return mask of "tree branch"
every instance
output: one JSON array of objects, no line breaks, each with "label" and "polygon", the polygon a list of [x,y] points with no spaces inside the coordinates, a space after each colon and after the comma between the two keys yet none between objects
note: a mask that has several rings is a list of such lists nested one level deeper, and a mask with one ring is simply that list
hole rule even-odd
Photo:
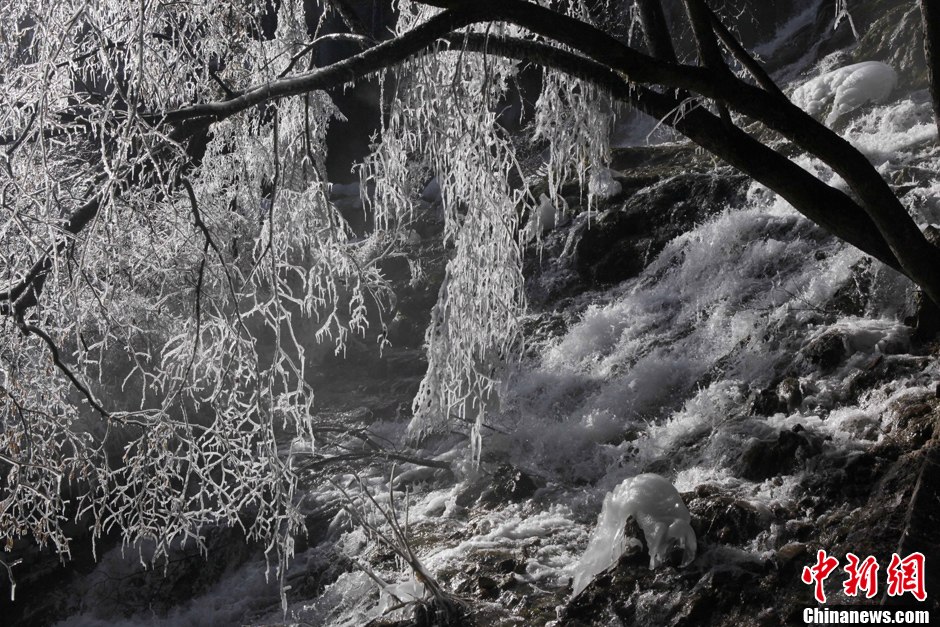
[{"label": "tree branch", "polygon": [[774,81],[759,63],[754,59],[714,12],[706,5],[712,26],[721,41],[738,62],[745,68],[759,85],[769,92],[780,97],[786,97]]},{"label": "tree branch", "polygon": [[147,116],[149,120],[173,123],[200,118],[220,120],[251,107],[273,100],[338,86],[357,80],[369,74],[401,62],[431,47],[436,40],[453,31],[478,21],[487,19],[486,4],[468,3],[450,11],[445,11],[403,35],[377,45],[363,52],[323,68],[295,76],[272,81],[250,89],[238,97],[217,102],[189,106],[162,114],[152,113]]},{"label": "tree branch", "polygon": [[46,344],[55,365],[72,383],[75,388],[85,397],[87,401],[102,417],[106,419],[110,418],[109,413],[99,404],[85,385],[81,383],[71,369],[62,362],[58,348],[55,343],[47,333],[34,325],[23,322],[19,322],[19,327],[24,334],[37,336]]},{"label": "tree branch", "polygon": [[920,6],[925,37],[924,46],[928,69],[932,102],[935,117],[935,121],[940,133],[940,0],[920,0]]},{"label": "tree branch", "polygon": [[650,56],[672,63],[677,63],[677,58],[662,6],[661,0],[636,0],[636,5],[641,26]]},{"label": "tree branch", "polygon": [[[722,54],[709,16],[711,12],[705,0],[684,0],[687,15],[691,24],[697,47],[700,61],[706,67],[716,73],[730,73]],[[717,106],[720,117],[726,125],[731,126],[732,122],[729,111],[725,105],[718,101]]]},{"label": "tree branch", "polygon": [[486,51],[505,57],[531,61],[593,83],[619,98],[671,126],[714,154],[779,194],[808,218],[826,230],[893,268],[903,273],[901,265],[873,222],[860,206],[844,193],[826,184],[787,158],[737,128],[728,128],[717,118],[701,108],[679,113],[682,103],[675,97],[630,84],[619,74],[603,64],[552,46],[528,40],[474,35],[452,35],[445,38],[453,44],[481,54]]},{"label": "tree branch", "polygon": [[[469,3],[452,0],[422,0],[426,4],[449,8],[411,31],[331,66],[297,76],[276,80],[250,89],[237,98],[191,106],[161,114],[151,113],[147,119],[178,124],[200,120],[204,123],[221,119],[267,101],[340,85],[404,60],[430,48],[437,39],[470,24],[483,21],[505,21],[521,26],[540,36],[568,46],[619,73],[627,81],[695,92],[759,121],[823,161],[847,182],[882,237],[853,237],[854,241],[867,240],[866,251],[878,250],[877,238],[886,242],[892,254],[875,256],[897,267],[927,291],[932,300],[940,304],[940,250],[930,244],[872,164],[850,144],[777,93],[771,93],[740,80],[731,73],[663,61],[638,52],[591,25],[524,0],[479,0]],[[739,167],[726,142],[715,143],[716,134],[710,130],[699,137],[715,145],[719,155]],[[690,121],[702,118],[685,116],[682,132],[690,136],[697,133]],[[791,187],[778,180],[772,188],[778,191]],[[645,101],[661,103],[661,98],[649,96]],[[793,199],[803,195],[790,190]],[[745,172],[754,171],[754,165],[744,168]],[[763,173],[764,179],[775,178],[769,173]],[[756,152],[752,146],[743,152]]]},{"label": "tree branch", "polygon": [[348,4],[347,0],[329,0],[329,4],[334,11],[338,14],[343,22],[350,30],[354,34],[372,39],[372,35],[361,21],[353,8]]},{"label": "tree branch", "polygon": [[687,89],[728,105],[732,109],[759,121],[826,163],[848,184],[888,245],[904,273],[922,287],[934,303],[940,304],[940,250],[929,243],[887,183],[865,156],[844,139],[787,100],[742,81],[732,74],[717,73],[709,69],[665,63],[636,51],[591,25],[524,0],[478,0],[476,6],[487,9],[487,19],[509,22],[573,48],[589,57],[622,73],[631,82],[660,85],[670,88]]}]

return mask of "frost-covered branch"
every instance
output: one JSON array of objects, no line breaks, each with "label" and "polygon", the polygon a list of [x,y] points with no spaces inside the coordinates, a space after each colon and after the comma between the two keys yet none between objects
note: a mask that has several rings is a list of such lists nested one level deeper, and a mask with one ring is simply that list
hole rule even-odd
[{"label": "frost-covered branch", "polygon": [[[471,452],[479,457],[484,417],[494,409],[522,344],[520,316],[525,307],[522,218],[542,205],[561,214],[560,186],[574,178],[583,185],[591,209],[610,154],[609,134],[621,102],[651,114],[776,192],[824,228],[911,277],[940,303],[940,254],[925,238],[873,166],[856,149],[788,101],[703,0],[689,0],[704,66],[678,63],[666,23],[648,27],[653,55],[634,49],[606,33],[582,0],[542,3],[517,0],[407,2],[387,41],[356,23],[346,2],[333,2],[353,32],[326,35],[309,28],[303,0],[220,2],[193,4],[15,0],[0,5],[0,141],[5,151],[0,170],[0,315],[1,456],[5,477],[0,492],[0,536],[31,537],[68,555],[67,512],[99,536],[115,532],[130,546],[155,541],[157,559],[175,542],[198,539],[202,525],[237,524],[266,547],[282,578],[302,521],[296,492],[300,481],[296,454],[277,439],[284,431],[314,441],[312,354],[320,343],[341,355],[355,335],[383,344],[383,314],[393,299],[379,260],[392,256],[414,222],[417,194],[432,174],[440,183],[445,242],[451,255],[426,337],[430,365],[414,402],[413,437],[448,428],[454,419],[471,424]],[[328,125],[341,116],[328,91],[376,76],[381,90],[381,127],[371,154],[359,166],[363,199],[374,219],[367,232],[354,232],[330,198],[325,159]],[[543,202],[525,186],[527,173],[497,112],[524,61],[545,68],[533,118],[533,135],[548,156],[544,168],[549,192]],[[779,152],[697,105],[708,99],[761,124],[793,144]],[[823,161],[846,181],[854,197],[823,182],[784,155],[793,146]],[[353,40],[365,49],[327,67],[312,67],[317,46],[332,40]],[[754,77],[757,87],[729,72],[717,41]],[[412,455],[369,448],[361,453],[418,462]],[[110,420],[91,416],[84,401]]]}]

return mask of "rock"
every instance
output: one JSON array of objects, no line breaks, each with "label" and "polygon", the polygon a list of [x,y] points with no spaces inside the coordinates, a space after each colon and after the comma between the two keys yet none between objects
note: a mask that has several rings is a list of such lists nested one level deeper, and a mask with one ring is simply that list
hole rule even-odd
[{"label": "rock", "polygon": [[869,295],[875,279],[875,274],[872,268],[871,259],[866,257],[852,266],[852,274],[834,294],[829,300],[826,309],[848,316],[863,316],[867,305]]},{"label": "rock", "polygon": [[755,393],[750,402],[749,406],[748,415],[755,416],[772,416],[786,410],[786,405],[782,404],[775,388],[771,387],[759,390]]},{"label": "rock", "polygon": [[921,399],[899,400],[892,408],[894,420],[890,428],[891,435],[896,439],[918,448],[937,436],[938,426],[937,418],[934,412],[934,405]]},{"label": "rock", "polygon": [[[612,284],[634,277],[675,237],[687,231],[699,221],[724,209],[729,204],[740,202],[743,178],[736,175],[717,177],[714,172],[686,172],[663,180],[638,191],[628,198],[621,208],[605,211],[585,230],[575,248],[576,268],[582,278],[594,286]],[[625,190],[630,187],[629,180],[621,183]]]},{"label": "rock", "polygon": [[600,215],[585,231],[575,249],[576,255],[576,266],[579,273],[593,284],[611,284],[638,275],[646,265],[649,251],[653,243],[645,236],[647,231],[641,216],[618,210],[611,210]]},{"label": "rock", "polygon": [[702,493],[697,489],[688,503],[689,510],[693,517],[692,524],[697,536],[704,541],[720,544],[741,546],[752,539],[767,528],[767,516],[758,511],[755,507],[745,501],[722,494]]},{"label": "rock", "polygon": [[809,555],[809,550],[807,545],[802,542],[790,542],[779,549],[775,554],[774,559],[780,567],[786,567],[792,564],[803,561],[805,556]]},{"label": "rock", "polygon": [[837,366],[847,357],[847,350],[844,338],[840,333],[833,331],[828,331],[814,339],[802,349],[801,353],[811,363],[817,366],[825,372],[833,370]]},{"label": "rock", "polygon": [[852,61],[862,61],[870,59],[880,59],[897,69],[900,75],[900,87],[906,90],[924,89],[929,85],[929,78],[923,45],[899,45],[900,41],[923,42],[923,29],[920,11],[904,3],[882,1],[873,2],[862,2],[850,8],[854,20],[861,37],[851,51]]},{"label": "rock", "polygon": [[536,484],[531,477],[521,470],[509,464],[501,464],[489,475],[482,473],[459,493],[454,501],[456,505],[463,508],[469,508],[475,505],[491,508],[513,502],[521,501],[532,496],[537,488]]},{"label": "rock", "polygon": [[499,589],[500,587],[496,580],[487,576],[479,576],[476,581],[477,591],[481,599],[489,600],[499,597]]},{"label": "rock", "polygon": [[532,496],[537,488],[531,477],[519,469],[507,464],[501,464],[496,470],[491,478],[489,487],[484,490],[480,497],[479,502],[485,506],[495,506],[502,505],[508,502],[517,502]]},{"label": "rock", "polygon": [[776,392],[781,406],[785,407],[787,413],[792,413],[800,407],[804,398],[803,391],[800,381],[793,377],[786,377],[777,387]]},{"label": "rock", "polygon": [[516,560],[515,558],[506,558],[496,563],[495,567],[496,571],[504,574],[517,573],[521,574],[525,572],[525,564]]},{"label": "rock", "polygon": [[782,430],[776,440],[762,440],[755,438],[748,444],[741,456],[737,470],[741,477],[754,481],[762,481],[775,476],[790,474],[807,460],[821,452],[821,445],[814,436],[805,432],[799,433],[792,430]]},{"label": "rock", "polygon": [[876,440],[880,432],[880,426],[878,421],[869,416],[863,414],[843,421],[841,427],[855,439],[872,441]]},{"label": "rock", "polygon": [[407,282],[411,280],[411,268],[407,257],[403,255],[395,255],[385,257],[378,262],[376,266],[387,280],[395,282]]}]

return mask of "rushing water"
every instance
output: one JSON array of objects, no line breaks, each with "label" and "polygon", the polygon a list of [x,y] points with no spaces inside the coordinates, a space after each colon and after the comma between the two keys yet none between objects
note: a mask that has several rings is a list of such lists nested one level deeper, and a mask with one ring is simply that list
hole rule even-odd
[{"label": "rushing water", "polygon": [[[419,453],[455,463],[456,482],[433,470],[402,463],[397,480],[399,508],[407,500],[410,531],[424,568],[443,580],[460,583],[484,554],[516,554],[521,565],[513,576],[558,603],[566,598],[566,586],[596,520],[603,497],[626,478],[648,472],[660,473],[684,493],[708,483],[764,512],[796,498],[797,475],[775,476],[759,482],[740,477],[735,464],[748,444],[798,424],[838,448],[862,448],[881,438],[894,400],[921,391],[940,371],[935,360],[910,354],[910,329],[902,323],[911,310],[910,285],[895,273],[867,260],[860,252],[832,238],[765,189],[753,183],[742,206],[726,210],[675,239],[636,277],[606,291],[585,293],[558,306],[556,314],[571,322],[562,333],[529,346],[530,358],[511,379],[501,411],[489,418],[481,470],[462,461],[464,442],[454,438],[440,440]],[[922,224],[940,222],[940,153],[929,104],[922,93],[869,108],[842,128],[843,134],[874,161],[887,178],[904,190],[903,201]],[[373,568],[390,585],[384,594],[365,572],[345,567],[317,597],[292,593],[287,621],[319,625],[361,625],[393,605],[390,598],[420,596],[422,588],[404,565],[386,559]],[[263,560],[233,565],[209,591],[184,603],[162,619],[145,610],[125,624],[194,625],[283,622],[274,585],[265,581]],[[299,583],[310,572],[323,572],[339,553],[369,561],[377,546],[361,529],[349,529],[341,513],[312,547],[300,552],[292,566],[290,580]],[[524,499],[487,508],[468,507],[461,496],[506,459],[532,477],[539,489]],[[118,625],[101,589],[130,562],[115,551],[104,558],[83,589],[89,598],[64,625]],[[786,396],[779,411],[765,418],[750,411],[754,397],[767,390]],[[859,384],[859,375],[876,362],[896,365],[897,377],[868,386]],[[377,466],[360,477],[385,505],[388,466]],[[771,526],[734,557],[746,561],[772,547],[775,530]],[[812,355],[828,337],[843,347],[834,363],[823,368]],[[310,510],[337,500],[336,488],[317,483],[319,492],[309,494]],[[402,436],[402,423],[373,423],[372,427],[392,439]],[[838,181],[821,164],[805,159],[802,165],[837,185]],[[355,486],[352,475],[337,475],[337,485]],[[567,237],[561,229],[549,237]]]}]

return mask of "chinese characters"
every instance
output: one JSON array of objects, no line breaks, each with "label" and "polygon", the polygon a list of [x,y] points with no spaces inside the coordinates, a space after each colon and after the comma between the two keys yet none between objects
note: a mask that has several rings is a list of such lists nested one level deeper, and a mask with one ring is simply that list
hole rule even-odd
[{"label": "chinese characters", "polygon": [[[916,552],[902,558],[894,552],[885,571],[887,580],[887,596],[898,597],[910,592],[919,601],[924,601],[927,597],[925,585],[925,558],[922,553]],[[843,590],[846,596],[855,597],[863,593],[865,598],[873,598],[878,592],[878,575],[879,565],[875,557],[869,555],[863,560],[851,552],[846,555],[847,563],[843,569],[847,575],[843,583]],[[835,557],[827,555],[826,550],[818,550],[814,564],[803,568],[801,579],[805,584],[814,586],[814,597],[818,603],[826,603],[824,584],[827,578],[835,572],[839,565],[839,560]]]}]

